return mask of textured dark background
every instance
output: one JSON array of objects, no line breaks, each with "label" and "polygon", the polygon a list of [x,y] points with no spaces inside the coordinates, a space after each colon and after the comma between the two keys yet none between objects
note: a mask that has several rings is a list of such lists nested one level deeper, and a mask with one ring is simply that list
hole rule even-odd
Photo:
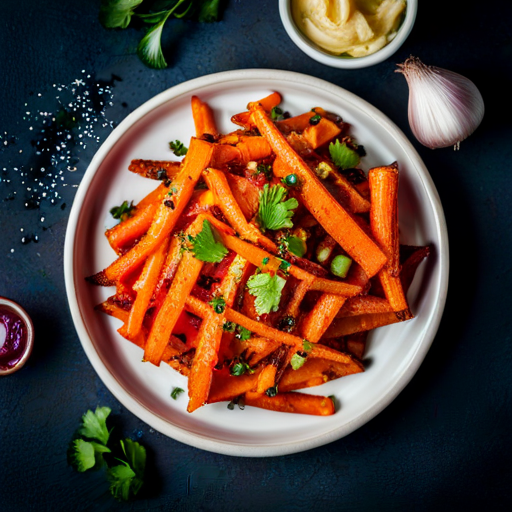
[{"label": "textured dark background", "polygon": [[[281,25],[276,1],[229,0],[221,23],[209,25],[175,21],[166,25],[164,41],[170,68],[157,72],[144,67],[134,53],[143,30],[107,31],[97,21],[99,1],[2,0],[0,26],[0,243],[0,295],[19,301],[33,317],[37,334],[36,347],[26,367],[12,376],[0,378],[0,511],[39,510],[284,510],[288,511],[439,510],[502,510],[512,506],[511,311],[512,200],[510,195],[512,130],[508,110],[512,85],[512,5],[508,2],[421,2],[417,22],[407,42],[390,60],[363,70],[335,70],[314,62],[294,46]],[[429,354],[411,383],[385,411],[348,437],[305,453],[274,458],[250,459],[216,455],[184,445],[155,432],[122,407],[100,381],[82,350],[69,313],[64,286],[62,256],[66,224],[75,189],[99,143],[73,153],[78,170],[65,176],[67,187],[61,187],[59,201],[30,210],[23,205],[27,192],[15,168],[38,165],[29,124],[39,131],[42,125],[26,109],[55,110],[56,84],[68,84],[89,74],[92,82],[106,81],[112,85],[113,99],[105,114],[115,124],[152,96],[169,87],[204,74],[242,68],[270,68],[292,70],[320,77],[350,90],[383,111],[410,137],[426,164],[440,193],[447,220],[451,250],[449,295],[442,323]],[[407,85],[402,76],[394,73],[395,64],[414,54],[425,62],[456,71],[472,79],[482,92],[487,113],[479,129],[457,151],[425,149],[412,138],[407,119]],[[119,504],[110,497],[102,473],[77,474],[66,463],[66,447],[84,411],[100,404],[112,407],[114,423],[128,436],[140,436],[148,451],[151,474],[143,496],[131,504]],[[38,243],[21,244],[22,233],[39,236]],[[110,127],[95,129],[101,142],[109,134]]]}]

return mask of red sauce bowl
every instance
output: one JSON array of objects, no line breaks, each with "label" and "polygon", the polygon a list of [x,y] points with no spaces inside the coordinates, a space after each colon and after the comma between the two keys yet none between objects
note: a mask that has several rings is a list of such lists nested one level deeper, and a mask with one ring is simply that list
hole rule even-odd
[{"label": "red sauce bowl", "polygon": [[20,369],[29,358],[32,351],[34,340],[34,327],[31,319],[24,309],[16,303],[8,299],[0,297],[0,376],[4,375],[8,375]]}]

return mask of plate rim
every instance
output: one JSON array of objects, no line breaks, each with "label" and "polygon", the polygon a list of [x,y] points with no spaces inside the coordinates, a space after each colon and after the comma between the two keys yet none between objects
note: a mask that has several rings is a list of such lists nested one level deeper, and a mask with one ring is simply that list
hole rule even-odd
[{"label": "plate rim", "polygon": [[[234,456],[261,457],[286,455],[307,450],[327,444],[348,435],[382,412],[400,393],[408,384],[422,363],[435,337],[443,314],[448,290],[449,258],[448,235],[444,213],[436,187],[423,161],[412,144],[399,127],[382,112],[362,98],[344,88],[322,79],[297,72],[272,69],[245,69],[220,72],[202,76],[171,87],[152,97],[126,116],[104,141],[90,162],[75,195],[68,220],[65,236],[63,260],[66,295],[73,322],[83,349],[97,374],[115,398],[142,421],[163,434],[185,444],[216,453]],[[439,287],[436,304],[431,313],[431,320],[424,331],[424,338],[410,362],[392,387],[383,395],[379,401],[355,419],[325,433],[302,440],[287,443],[248,445],[220,440],[186,430],[171,424],[154,412],[145,407],[140,401],[126,391],[104,364],[95,349],[80,311],[74,283],[77,278],[74,273],[74,249],[81,207],[91,183],[103,160],[132,125],[166,102],[203,87],[217,85],[228,82],[255,80],[282,81],[304,84],[331,92],[356,106],[389,131],[414,162],[434,212],[435,228],[439,238],[439,258],[440,264]]]}]

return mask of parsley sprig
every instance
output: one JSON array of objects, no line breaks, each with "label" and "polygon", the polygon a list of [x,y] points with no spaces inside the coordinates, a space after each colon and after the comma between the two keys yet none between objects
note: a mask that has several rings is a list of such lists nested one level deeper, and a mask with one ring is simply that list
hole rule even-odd
[{"label": "parsley sprig", "polygon": [[260,227],[264,232],[266,229],[275,230],[294,227],[291,218],[295,212],[292,211],[298,207],[298,201],[294,198],[285,200],[288,190],[280,185],[274,185],[270,187],[267,183],[260,193],[259,200],[260,200],[257,220]]},{"label": "parsley sprig", "polygon": [[282,291],[287,281],[276,274],[272,276],[268,273],[256,273],[249,278],[247,282],[247,288],[250,294],[256,297],[255,303],[255,307],[258,314],[266,314],[278,310]]},{"label": "parsley sprig", "polygon": [[192,246],[192,251],[197,259],[204,262],[219,263],[228,254],[228,250],[221,242],[216,240],[211,224],[208,220],[204,220],[202,230],[194,237],[189,234],[188,239]]},{"label": "parsley sprig", "polygon": [[177,156],[183,156],[187,154],[188,150],[188,148],[181,142],[182,141],[177,140],[169,142],[169,146],[173,153]]},{"label": "parsley sprig", "polygon": [[[70,464],[78,471],[82,472],[105,465],[103,454],[113,454],[113,445],[109,431],[106,424],[107,419],[111,411],[109,407],[97,407],[95,411],[88,410],[82,417],[82,423],[76,434],[75,438],[70,445],[68,456]],[[138,493],[143,484],[146,461],[146,449],[138,443],[127,438],[118,442],[125,458],[110,457],[121,464],[109,463],[107,470],[107,477],[110,483],[110,490],[113,496],[121,500],[127,501]]]}]

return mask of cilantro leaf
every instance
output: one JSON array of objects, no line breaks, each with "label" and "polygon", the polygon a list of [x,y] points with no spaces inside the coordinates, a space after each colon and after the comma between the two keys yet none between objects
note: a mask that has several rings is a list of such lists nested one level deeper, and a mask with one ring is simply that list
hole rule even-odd
[{"label": "cilantro leaf", "polygon": [[137,53],[142,62],[151,68],[158,69],[163,69],[168,66],[164,57],[161,46],[161,37],[164,25],[169,16],[173,12],[170,9],[165,16],[156,24],[151,27],[140,42],[137,49]]},{"label": "cilantro leaf", "polygon": [[303,366],[306,360],[306,357],[297,352],[291,357],[290,364],[292,366],[293,370],[297,370]]},{"label": "cilantro leaf", "polygon": [[285,201],[284,200],[287,194],[287,190],[283,187],[279,185],[273,185],[270,189],[267,183],[260,193],[259,200],[260,200],[257,220],[259,225],[262,230],[268,229],[277,230],[284,228],[292,228],[293,224],[291,218],[294,212],[292,210],[298,207],[298,202],[295,198],[291,198]]},{"label": "cilantro leaf", "polygon": [[76,439],[73,443],[71,461],[73,465],[79,472],[83,472],[93,467],[97,464],[101,464],[103,461],[102,453],[110,453],[110,449],[103,445],[98,443],[86,441],[82,439]]},{"label": "cilantro leaf", "polygon": [[220,242],[216,240],[210,223],[208,220],[204,220],[202,230],[194,237],[189,237],[189,241],[192,243],[194,256],[199,260],[205,262],[211,262],[216,263],[221,261],[228,253],[227,248]]},{"label": "cilantro leaf", "polygon": [[226,306],[226,302],[223,296],[215,296],[214,298],[207,303],[212,306],[213,310],[218,314],[222,314],[224,311]]},{"label": "cilantro leaf", "polygon": [[89,409],[82,417],[82,426],[79,430],[79,434],[90,439],[95,439],[99,441],[104,445],[106,445],[110,435],[106,426],[106,420],[111,411],[111,409],[107,407],[97,407],[94,413]]},{"label": "cilantro leaf", "polygon": [[122,464],[109,468],[107,475],[110,482],[110,490],[113,496],[120,500],[127,501],[138,493],[143,484],[144,473],[146,462],[146,450],[140,444],[129,439],[120,442],[122,449],[127,460],[118,459]]},{"label": "cilantro leaf", "polygon": [[188,150],[188,149],[181,141],[177,140],[169,143],[170,148],[176,156],[183,156],[187,154]]},{"label": "cilantro leaf", "polygon": [[174,387],[171,393],[171,396],[175,401],[184,391],[185,390],[179,387]]},{"label": "cilantro leaf", "polygon": [[277,275],[272,276],[268,273],[259,273],[251,276],[246,283],[250,294],[256,297],[255,304],[256,311],[260,314],[265,314],[278,309],[282,291],[286,283],[286,280]]},{"label": "cilantro leaf", "polygon": [[106,28],[119,28],[123,29],[128,27],[135,8],[141,4],[143,0],[102,0],[100,5],[99,18],[101,24]]},{"label": "cilantro leaf", "polygon": [[120,206],[117,206],[110,209],[110,213],[114,219],[118,219],[123,221],[132,216],[132,213],[135,208],[132,200],[129,204],[128,201],[124,201]]},{"label": "cilantro leaf", "polygon": [[335,143],[330,143],[329,147],[329,151],[332,159],[335,165],[342,170],[346,169],[350,169],[355,167],[359,164],[360,160],[360,156],[355,150],[350,148],[345,142],[341,143],[337,139]]},{"label": "cilantro leaf", "polygon": [[306,244],[302,238],[293,235],[285,238],[285,243],[289,252],[301,258],[307,252],[307,248]]},{"label": "cilantro leaf", "polygon": [[219,17],[219,8],[220,0],[201,0],[201,4],[199,8],[198,18],[199,22],[204,22],[209,23],[213,22],[218,21]]},{"label": "cilantro leaf", "polygon": [[245,341],[251,338],[252,334],[252,332],[248,329],[242,326],[238,325],[237,328],[238,333],[234,336],[241,341]]}]

